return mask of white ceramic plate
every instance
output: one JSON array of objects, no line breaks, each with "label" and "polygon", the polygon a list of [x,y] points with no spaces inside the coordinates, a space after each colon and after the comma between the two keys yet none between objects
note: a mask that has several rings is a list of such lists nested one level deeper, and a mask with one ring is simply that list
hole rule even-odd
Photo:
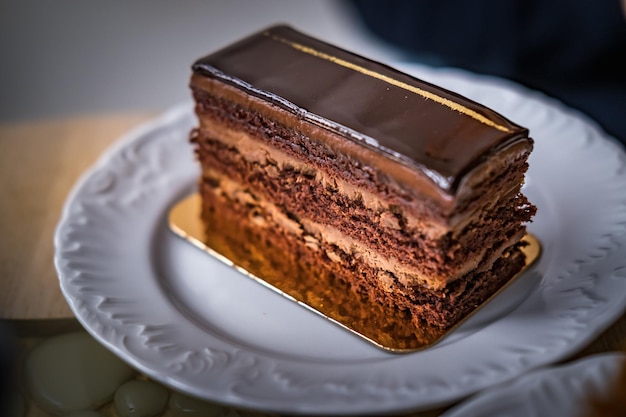
[{"label": "white ceramic plate", "polygon": [[529,229],[542,241],[544,254],[536,265],[472,319],[437,346],[422,352],[402,355],[387,354],[216,261],[167,230],[166,215],[170,206],[194,189],[198,171],[187,137],[194,120],[190,105],[184,105],[128,134],[85,174],[68,199],[55,236],[57,268],[63,293],[81,323],[103,344],[147,375],[175,388],[203,398],[241,407],[289,413],[364,414],[426,409],[447,404],[568,355],[592,339],[622,313],[626,304],[626,159],[622,149],[585,118],[540,95],[503,82],[455,71],[437,71],[409,65],[408,71],[480,101],[530,129],[537,145],[530,162],[526,192],[540,210]]},{"label": "white ceramic plate", "polygon": [[591,400],[606,398],[616,383],[626,358],[622,353],[611,353],[586,358],[570,364],[557,367],[551,367],[535,371],[521,377],[513,382],[489,389],[479,394],[462,404],[449,410],[441,417],[522,417],[543,416],[578,417],[593,415],[590,404]]}]

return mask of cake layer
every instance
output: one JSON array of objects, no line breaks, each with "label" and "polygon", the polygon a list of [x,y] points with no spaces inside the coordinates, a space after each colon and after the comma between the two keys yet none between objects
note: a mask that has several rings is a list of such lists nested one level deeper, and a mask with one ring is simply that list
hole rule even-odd
[{"label": "cake layer", "polygon": [[343,233],[340,244],[348,254],[367,254],[379,251],[396,263],[396,276],[406,285],[422,284],[432,288],[438,288],[464,275],[478,264],[487,253],[523,229],[522,222],[527,221],[532,213],[524,197],[519,194],[519,188],[526,166],[526,150],[513,149],[504,155],[498,176],[486,175],[482,188],[477,188],[482,197],[465,206],[481,214],[473,217],[466,213],[455,213],[453,229],[445,223],[453,223],[434,209],[419,205],[420,201],[407,201],[399,187],[390,179],[381,189],[381,182],[359,176],[360,163],[308,138],[295,139],[299,133],[264,116],[207,95],[196,93],[201,121],[196,137],[199,158],[212,172],[205,172],[205,178],[215,177],[217,171],[226,173],[244,188],[255,189],[255,198],[273,201],[302,223],[314,224],[319,222]]},{"label": "cake layer", "polygon": [[[232,199],[244,201],[251,207],[269,208],[270,212],[277,212],[276,206],[289,217],[294,229],[306,229],[310,234],[327,240],[360,259],[369,259],[392,264],[394,274],[406,285],[424,284],[430,287],[438,287],[463,275],[476,266],[490,249],[496,247],[521,230],[520,226],[512,227],[506,225],[511,215],[494,207],[465,227],[453,241],[446,233],[435,239],[429,239],[420,232],[419,225],[415,228],[409,228],[398,214],[385,207],[383,202],[375,209],[365,208],[360,199],[352,199],[334,190],[330,190],[311,176],[290,168],[285,170],[274,165],[264,166],[247,164],[233,148],[210,151],[202,158],[209,167],[204,170],[205,181],[213,184]],[[518,204],[516,195],[503,203]],[[224,176],[218,172],[221,168],[230,175]],[[526,218],[526,212],[522,209],[519,214]]]}]

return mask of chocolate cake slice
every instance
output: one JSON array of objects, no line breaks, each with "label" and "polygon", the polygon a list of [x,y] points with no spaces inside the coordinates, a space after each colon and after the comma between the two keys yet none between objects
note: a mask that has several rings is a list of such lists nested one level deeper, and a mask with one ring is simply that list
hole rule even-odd
[{"label": "chocolate cake slice", "polygon": [[378,63],[350,53],[283,26],[276,26],[254,35],[195,62],[191,82],[199,124],[190,135],[202,170],[199,186],[208,245],[259,276],[272,276],[278,282],[299,281],[300,295],[314,305],[350,297],[374,309],[391,307],[396,314],[389,315],[412,323],[414,327],[449,329],[510,280],[525,264],[520,241],[535,209],[520,192],[533,144],[526,130],[482,105]]}]

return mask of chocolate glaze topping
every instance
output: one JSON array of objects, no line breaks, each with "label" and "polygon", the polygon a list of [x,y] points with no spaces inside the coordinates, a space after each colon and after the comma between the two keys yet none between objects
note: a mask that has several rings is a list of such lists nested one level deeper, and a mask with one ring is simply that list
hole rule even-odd
[{"label": "chocolate glaze topping", "polygon": [[515,124],[490,109],[456,94],[402,73],[392,68],[353,54],[300,33],[286,26],[275,26],[198,60],[193,66],[194,73],[218,79],[294,113],[300,117],[385,154],[390,158],[419,169],[430,178],[445,192],[454,194],[464,175],[491,154],[517,141],[524,140],[531,142],[526,129]]}]

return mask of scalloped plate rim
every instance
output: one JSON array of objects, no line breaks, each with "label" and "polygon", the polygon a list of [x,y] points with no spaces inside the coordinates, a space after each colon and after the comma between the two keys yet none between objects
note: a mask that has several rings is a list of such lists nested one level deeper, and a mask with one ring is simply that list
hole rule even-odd
[{"label": "scalloped plate rim", "polygon": [[[98,340],[121,357],[148,375],[166,384],[191,394],[237,406],[277,412],[296,413],[366,414],[426,409],[448,404],[489,386],[512,378],[537,367],[559,360],[579,348],[606,328],[626,308],[626,299],[617,297],[607,286],[623,288],[626,240],[623,233],[600,233],[596,242],[586,242],[585,253],[559,268],[548,258],[541,267],[542,273],[550,275],[519,309],[453,345],[400,358],[394,355],[363,364],[365,374],[354,369],[353,364],[315,364],[315,368],[292,358],[281,359],[210,335],[199,335],[200,341],[210,340],[210,345],[186,352],[178,341],[168,333],[203,331],[185,322],[180,329],[142,322],[142,312],[122,309],[125,298],[102,295],[110,287],[93,288],[93,283],[103,276],[93,278],[74,258],[84,256],[101,275],[104,268],[95,260],[89,258],[92,242],[81,234],[89,233],[81,222],[105,224],[110,213],[102,213],[82,199],[94,182],[106,192],[111,185],[97,177],[106,174],[115,176],[117,168],[129,169],[132,181],[144,167],[134,167],[132,158],[150,151],[150,145],[140,149],[131,148],[151,135],[169,147],[167,135],[178,135],[175,124],[190,120],[190,104],[184,104],[130,132],[114,145],[79,180],[68,198],[55,234],[55,262],[63,294],[81,323]],[[404,368],[423,366],[421,357],[441,360],[441,356],[465,346],[466,350],[489,343],[503,325],[515,319],[542,297],[552,297],[572,308],[566,312],[579,328],[571,329],[571,334],[533,344],[507,347],[517,363],[504,364],[488,361],[481,367],[468,366],[459,373],[444,367],[440,374],[431,369],[427,381]],[[599,154],[618,151],[618,157],[623,159],[623,151],[583,116],[546,97],[502,80],[474,75],[455,70],[434,70],[415,65],[403,67],[432,82],[454,85],[468,90],[461,93],[489,101],[495,92],[500,95],[494,104],[507,110],[508,100],[521,107],[532,105],[545,106],[547,112],[581,128],[583,138],[571,145],[589,148]],[[229,392],[220,391],[208,380],[217,372],[231,378]],[[623,160],[619,160],[608,186],[624,188]],[[167,346],[179,350],[171,372],[155,359],[167,357]],[[157,318],[180,320],[180,314],[171,306],[163,306],[164,312],[156,311]],[[123,195],[129,204],[146,198],[147,191],[132,190]],[[143,228],[148,233],[155,234],[162,218],[152,218]],[[175,193],[182,194],[190,185],[165,176],[164,182],[176,183]],[[574,244],[571,248],[547,247],[561,258],[568,255],[560,252],[582,249]],[[592,298],[592,306],[579,307],[577,295]],[[187,370],[189,364],[201,366],[200,378]],[[581,280],[576,286],[560,292],[559,288],[576,279]],[[159,190],[163,185],[157,177],[147,188]],[[254,389],[259,382],[274,384],[273,389]],[[616,214],[616,223],[624,227],[623,210]],[[165,213],[166,207],[160,207],[159,213]],[[98,194],[99,201],[108,199]],[[167,167],[168,161],[158,160]]]},{"label": "scalloped plate rim", "polygon": [[[626,355],[622,352],[610,352],[596,354],[582,358],[569,363],[541,368],[528,373],[508,383],[491,388],[479,393],[462,403],[446,411],[441,417],[460,417],[479,416],[488,417],[494,414],[489,413],[496,407],[501,414],[508,403],[517,408],[521,405],[527,408],[516,410],[520,416],[536,415],[534,416],[553,415],[558,410],[559,416],[563,417],[567,416],[576,417],[581,415],[580,408],[572,414],[564,414],[564,410],[571,410],[572,404],[580,407],[588,405],[589,398],[581,398],[579,390],[572,386],[580,388],[580,384],[587,384],[582,388],[589,396],[592,388],[596,396],[606,395],[612,387],[611,382],[616,378],[626,362]],[[548,384],[550,389],[545,389]]]}]

